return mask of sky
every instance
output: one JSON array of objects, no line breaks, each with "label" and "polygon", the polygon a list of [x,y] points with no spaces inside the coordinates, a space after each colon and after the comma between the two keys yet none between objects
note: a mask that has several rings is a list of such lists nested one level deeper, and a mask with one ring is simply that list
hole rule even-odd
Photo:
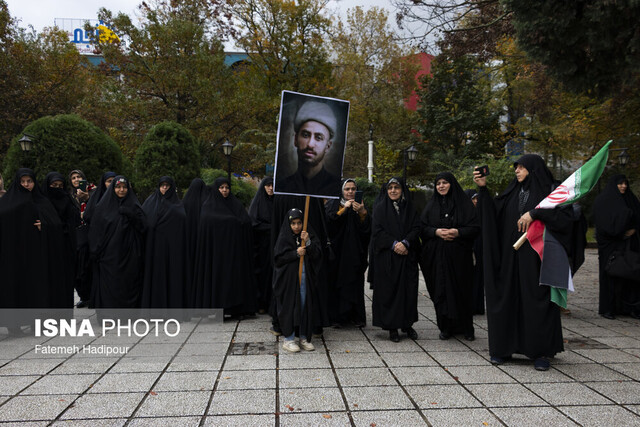
[{"label": "sky", "polygon": [[[31,25],[39,32],[46,26],[53,26],[55,18],[96,19],[98,10],[103,6],[115,13],[123,12],[133,17],[137,13],[136,9],[142,0],[6,0],[11,16],[21,20],[20,26],[25,28]],[[389,0],[330,0],[329,7],[336,10],[342,15],[346,15],[347,9],[360,5],[366,8],[373,6],[383,7],[389,11],[390,18],[389,22],[395,29],[395,15]]]}]

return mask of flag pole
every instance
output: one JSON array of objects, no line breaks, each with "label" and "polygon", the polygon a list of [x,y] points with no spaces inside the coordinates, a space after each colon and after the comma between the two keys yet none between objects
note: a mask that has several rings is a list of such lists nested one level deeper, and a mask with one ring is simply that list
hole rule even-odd
[{"label": "flag pole", "polygon": [[519,250],[522,245],[523,245],[527,238],[527,233],[525,232],[513,245],[514,250]]},{"label": "flag pole", "polygon": [[[307,195],[305,201],[304,217],[303,224],[303,231],[307,232],[308,218],[308,213],[310,200],[310,196]],[[300,256],[299,269],[299,286],[301,286],[303,266],[304,264],[304,256]],[[301,238],[301,247],[305,248],[305,240]]]}]

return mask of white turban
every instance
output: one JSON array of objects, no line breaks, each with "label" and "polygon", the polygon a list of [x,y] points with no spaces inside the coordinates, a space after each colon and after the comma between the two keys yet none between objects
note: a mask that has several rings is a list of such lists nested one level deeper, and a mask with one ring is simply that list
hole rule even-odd
[{"label": "white turban", "polygon": [[334,112],[327,104],[315,101],[308,101],[299,108],[294,121],[294,131],[297,133],[303,124],[308,121],[315,121],[320,123],[327,127],[330,133],[331,138],[334,136],[337,125],[337,121]]}]

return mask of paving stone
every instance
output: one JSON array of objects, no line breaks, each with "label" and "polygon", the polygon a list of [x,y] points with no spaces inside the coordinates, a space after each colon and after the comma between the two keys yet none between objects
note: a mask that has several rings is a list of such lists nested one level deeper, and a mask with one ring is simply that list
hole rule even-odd
[{"label": "paving stone", "polygon": [[263,390],[220,390],[215,392],[208,413],[210,415],[243,414],[272,414],[276,412],[275,397],[276,391],[273,389],[265,389]]},{"label": "paving stone", "polygon": [[640,359],[623,351],[615,349],[592,349],[588,350],[573,350],[577,353],[588,358],[597,363],[615,363],[640,362]]},{"label": "paving stone", "polygon": [[185,344],[180,350],[178,354],[179,357],[202,356],[224,356],[227,352],[229,348],[229,343],[212,342],[210,343],[189,343]]},{"label": "paving stone", "polygon": [[108,373],[101,378],[94,384],[89,393],[103,393],[126,392],[146,392],[150,390],[153,384],[160,375],[160,372],[153,372],[149,373]]},{"label": "paving stone", "polygon": [[387,368],[343,368],[341,369],[336,369],[335,371],[342,387],[359,386],[380,386],[397,385],[397,383]]},{"label": "paving stone", "polygon": [[336,411],[344,411],[346,408],[343,400],[338,388],[312,388],[282,389],[279,390],[280,413],[291,412],[313,412]]},{"label": "paving stone", "polygon": [[352,417],[356,426],[360,427],[381,426],[411,426],[426,425],[423,419],[417,411],[413,410],[397,410],[393,411],[352,411]]},{"label": "paving stone", "polygon": [[241,390],[245,389],[249,390],[256,389],[276,389],[275,370],[261,370],[237,371],[225,370],[220,375],[217,390]]},{"label": "paving stone", "polygon": [[204,426],[209,427],[256,427],[271,426],[275,425],[275,415],[230,415],[228,416],[209,416],[205,419]]},{"label": "paving stone", "polygon": [[69,409],[62,414],[61,419],[65,420],[70,419],[88,419],[109,417],[118,418],[126,418],[130,416],[138,405],[145,395],[144,393],[114,393],[110,394],[86,394],[79,397]]},{"label": "paving stone", "polygon": [[[618,364],[608,364],[607,366],[612,369],[626,376],[635,380],[640,381],[640,363],[622,363]],[[629,378],[623,378],[626,380]]]},{"label": "paving stone", "polygon": [[185,371],[189,372],[204,371],[218,371],[222,365],[224,360],[224,356],[183,356],[185,357],[176,356],[171,362],[167,368],[167,371]]},{"label": "paving stone", "polygon": [[598,427],[603,425],[618,426],[636,426],[640,425],[640,417],[632,412],[620,406],[607,405],[605,406],[566,406],[558,407],[559,410],[566,414],[582,426],[587,427]]},{"label": "paving stone", "polygon": [[171,356],[164,356],[158,357],[148,356],[132,357],[128,356],[121,359],[112,367],[109,373],[133,373],[156,372],[162,371],[168,364],[171,359]]},{"label": "paving stone", "polygon": [[437,362],[430,356],[426,353],[410,353],[406,354],[402,353],[381,353],[380,355],[389,367],[395,367],[438,366]]},{"label": "paving stone", "polygon": [[630,337],[603,337],[599,338],[593,338],[596,340],[611,347],[618,349],[640,349],[640,340]]},{"label": "paving stone", "polygon": [[474,408],[476,409],[428,409],[423,412],[430,424],[435,427],[439,427],[477,426],[497,426],[501,425],[497,418],[486,409]]},{"label": "paving stone", "polygon": [[326,346],[329,351],[333,353],[372,353],[376,351],[369,342],[364,340],[358,340],[354,341],[353,340],[349,341],[326,341]]},{"label": "paving stone", "polygon": [[276,365],[276,357],[272,355],[247,355],[243,356],[231,356],[227,357],[224,367],[225,370],[254,370],[275,369]]},{"label": "paving stone", "polygon": [[60,365],[49,374],[52,375],[85,374],[102,373],[106,371],[117,362],[112,358],[81,358],[73,357]]},{"label": "paving stone", "polygon": [[223,343],[228,346],[233,336],[233,332],[225,332],[221,331],[219,332],[213,332],[193,333],[186,342],[188,344],[202,344]]},{"label": "paving stone", "polygon": [[202,391],[213,390],[217,374],[216,372],[211,371],[209,372],[165,372],[154,387],[154,391]]},{"label": "paving stone", "polygon": [[569,383],[537,383],[524,385],[528,388],[541,397],[546,401],[555,406],[562,405],[591,405],[612,404],[613,402],[583,385],[573,382]]},{"label": "paving stone", "polygon": [[423,349],[414,341],[409,339],[400,331],[401,342],[395,343],[389,340],[379,341],[372,342],[374,346],[377,351],[382,353],[389,352],[400,352],[404,353],[415,352],[423,352]]},{"label": "paving stone", "polygon": [[308,413],[300,413],[290,412],[288,413],[281,413],[279,420],[280,426],[351,426],[348,415],[344,412],[330,412]]},{"label": "paving stone", "polygon": [[84,420],[86,419],[78,420],[60,420],[53,423],[52,426],[57,427],[85,427],[89,422],[92,427],[120,427],[125,425],[128,419],[124,418],[122,419],[98,419]]},{"label": "paving stone", "polygon": [[279,388],[307,388],[330,387],[337,387],[337,384],[333,370],[329,369],[321,369],[312,368],[308,369],[295,369],[289,370],[281,369],[279,372]]},{"label": "paving stone", "polygon": [[[597,364],[581,364],[577,365],[556,365],[554,368],[575,380],[584,382],[587,381],[605,381],[628,380],[629,378],[609,367]],[[635,378],[640,380],[640,373],[636,370],[638,372],[639,378]],[[640,369],[640,365],[635,369]]]},{"label": "paving stone", "polygon": [[619,382],[595,382],[587,383],[585,384],[617,403],[622,404],[640,404],[640,382]]},{"label": "paving stone", "polygon": [[13,375],[11,376],[0,376],[0,392],[4,395],[12,395],[16,394],[21,390],[25,388],[31,384],[35,381],[41,377],[39,376],[31,376],[25,375],[23,376]]},{"label": "paving stone", "polygon": [[65,361],[65,359],[56,358],[54,359],[15,359],[0,368],[0,376],[7,375],[44,375]]},{"label": "paving stone", "polygon": [[495,415],[503,421],[507,426],[520,426],[524,427],[529,426],[533,427],[546,426],[576,426],[577,424],[556,409],[547,407],[531,408],[521,408],[496,408],[492,409]]},{"label": "paving stone", "polygon": [[471,352],[442,352],[430,351],[429,353],[437,362],[446,367],[469,365],[488,366],[491,364],[487,360],[475,353]]},{"label": "paving stone", "polygon": [[429,386],[407,386],[406,389],[411,396],[421,409],[454,408],[467,408],[482,407],[481,403],[461,385],[431,385]]},{"label": "paving stone", "polygon": [[480,385],[471,385],[467,386],[473,395],[488,407],[531,406],[538,406],[545,405],[544,401],[520,384],[484,384]]},{"label": "paving stone", "polygon": [[573,380],[558,370],[555,369],[552,361],[552,367],[547,371],[536,371],[532,361],[525,364],[521,363],[512,364],[508,363],[498,367],[519,382],[524,383],[547,382],[570,382]]},{"label": "paving stone", "polygon": [[432,367],[393,367],[391,369],[403,386],[412,385],[424,385],[447,384],[456,384],[456,380],[444,369],[440,367],[434,366]]},{"label": "paving stone", "polygon": [[198,415],[203,415],[211,393],[206,391],[192,391],[190,392],[160,392],[148,393],[146,398],[136,414],[137,417],[181,416]]},{"label": "paving stone", "polygon": [[160,417],[156,418],[136,418],[128,425],[134,427],[164,427],[168,426],[177,427],[195,427],[199,425],[201,417]]},{"label": "paving stone", "polygon": [[442,351],[444,352],[469,351],[469,347],[456,339],[442,340],[438,339],[436,334],[435,339],[420,339],[416,341],[425,351],[430,352],[437,352]]},{"label": "paving stone", "polygon": [[0,421],[11,422],[41,420],[45,421],[54,419],[63,411],[68,407],[77,396],[69,395],[47,395],[45,396],[17,396],[5,403],[0,408]]},{"label": "paving stone", "polygon": [[350,411],[371,410],[377,409],[382,410],[407,409],[414,409],[413,405],[404,392],[399,386],[383,386],[379,387],[344,387],[343,391],[347,399],[348,404]]},{"label": "paving stone", "polygon": [[513,383],[516,381],[499,368],[492,366],[452,366],[448,368],[448,372],[456,378],[463,384],[504,383]]},{"label": "paving stone", "polygon": [[267,330],[262,331],[240,332],[235,333],[234,340],[236,342],[273,342],[277,340],[277,338]]},{"label": "paving stone", "polygon": [[[366,341],[366,337],[361,330],[357,329],[342,329],[324,328],[323,337],[325,341],[332,341],[336,340],[341,341],[351,341],[356,340]],[[313,338],[316,340],[321,341],[319,338]]]},{"label": "paving stone", "polygon": [[575,352],[576,351],[566,350],[558,354],[551,360],[552,365],[569,364],[576,364],[585,363],[592,364],[594,361]]},{"label": "paving stone", "polygon": [[279,369],[293,369],[322,368],[330,368],[331,366],[326,353],[317,351],[315,352],[304,352],[292,354],[286,353],[280,353],[279,358]]},{"label": "paving stone", "polygon": [[372,367],[383,367],[384,365],[379,357],[373,354],[355,353],[332,353],[330,356],[335,368],[349,368]]},{"label": "paving stone", "polygon": [[33,384],[27,389],[22,392],[21,395],[52,394],[80,394],[84,392],[99,378],[100,374],[79,374],[75,375],[50,375],[43,377]]}]

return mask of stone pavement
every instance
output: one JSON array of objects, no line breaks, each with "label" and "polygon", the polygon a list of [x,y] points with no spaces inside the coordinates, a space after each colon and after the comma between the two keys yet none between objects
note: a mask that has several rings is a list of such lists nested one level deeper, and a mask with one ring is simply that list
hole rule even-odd
[{"label": "stone pavement", "polygon": [[433,307],[421,282],[419,304],[420,320],[415,326],[420,338],[414,342],[403,336],[401,343],[392,343],[385,332],[369,326],[362,329],[326,329],[323,340],[315,339],[316,351],[285,355],[280,348],[281,341],[267,332],[270,322],[267,315],[241,321],[185,323],[177,337],[118,338],[111,336],[81,339],[94,345],[123,343],[131,347],[126,355],[110,358],[78,354],[68,356],[35,354],[35,344],[55,345],[58,338],[9,337],[0,331],[0,422],[9,424],[118,426],[165,425],[352,425],[363,426],[405,425],[514,425],[640,425],[640,321],[625,316],[611,321],[597,316],[597,253],[588,249],[586,263],[575,278],[577,292],[569,298],[570,315],[563,315],[565,351],[552,360],[552,368],[546,372],[535,372],[531,362],[522,358],[496,368],[489,363],[485,316],[475,317],[477,339],[472,343],[461,339],[439,340]]}]

